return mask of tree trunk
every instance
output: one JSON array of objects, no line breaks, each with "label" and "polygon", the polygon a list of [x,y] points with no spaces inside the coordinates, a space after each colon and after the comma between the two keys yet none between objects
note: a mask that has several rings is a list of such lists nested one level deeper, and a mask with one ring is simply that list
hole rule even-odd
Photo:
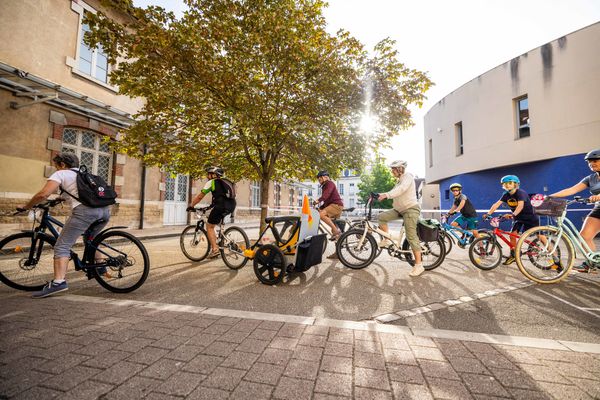
[{"label": "tree trunk", "polygon": [[261,184],[260,201],[261,205],[260,224],[260,232],[262,232],[266,225],[265,219],[268,215],[268,205],[270,182],[270,177],[266,175],[262,176]]}]

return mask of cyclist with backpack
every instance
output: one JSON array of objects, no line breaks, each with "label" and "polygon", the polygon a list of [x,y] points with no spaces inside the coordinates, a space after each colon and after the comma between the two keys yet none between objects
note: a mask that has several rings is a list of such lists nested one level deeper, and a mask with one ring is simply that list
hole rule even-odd
[{"label": "cyclist with backpack", "polygon": [[[32,298],[42,298],[68,290],[66,275],[71,249],[79,237],[96,221],[102,219],[102,223],[95,226],[91,235],[95,235],[103,229],[110,219],[109,205],[101,206],[100,207],[83,203],[85,202],[79,197],[85,188],[80,188],[80,170],[78,157],[72,153],[61,153],[52,158],[57,171],[50,176],[42,189],[30,199],[28,203],[16,208],[20,211],[26,210],[46,200],[50,195],[59,192],[69,194],[63,198],[71,205],[71,213],[64,225],[54,247],[54,278],[41,291],[33,293]],[[114,203],[114,197],[106,203]],[[113,193],[112,188],[106,187]],[[103,193],[105,188],[101,187]]]},{"label": "cyclist with backpack", "polygon": [[213,258],[218,257],[220,254],[217,243],[215,227],[228,215],[234,212],[236,207],[235,192],[235,186],[231,181],[223,177],[225,171],[220,167],[212,166],[206,169],[208,180],[201,191],[193,199],[186,211],[194,211],[196,206],[208,193],[212,193],[212,200],[210,206],[212,209],[208,217],[207,230],[207,234],[211,248],[211,252],[208,257]]}]

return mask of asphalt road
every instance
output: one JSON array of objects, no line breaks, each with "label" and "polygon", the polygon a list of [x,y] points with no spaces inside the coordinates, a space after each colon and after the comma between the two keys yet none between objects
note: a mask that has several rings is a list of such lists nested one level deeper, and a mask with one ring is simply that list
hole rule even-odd
[{"label": "asphalt road", "polygon": [[[574,275],[558,285],[531,285],[500,293],[489,292],[526,281],[515,265],[499,267],[492,271],[480,271],[471,265],[466,251],[455,247],[441,266],[416,278],[409,277],[410,266],[383,253],[371,266],[361,270],[350,270],[336,260],[328,260],[304,273],[290,275],[278,286],[263,285],[256,278],[251,261],[239,271],[229,270],[220,259],[192,263],[180,252],[178,238],[144,240],[151,257],[152,267],[150,277],[142,287],[130,294],[114,294],[106,291],[94,281],[87,281],[83,275],[71,271],[68,277],[71,294],[158,302],[293,315],[309,316],[345,320],[370,320],[388,314],[417,309],[423,306],[437,304],[439,309],[397,319],[388,323],[416,328],[430,328],[600,343],[600,280],[598,275]],[[442,302],[470,295],[475,300],[447,307]],[[0,292],[2,296],[28,296],[2,285]],[[329,244],[326,255],[334,251],[334,244]],[[258,233],[251,230],[249,236],[256,237]]]}]

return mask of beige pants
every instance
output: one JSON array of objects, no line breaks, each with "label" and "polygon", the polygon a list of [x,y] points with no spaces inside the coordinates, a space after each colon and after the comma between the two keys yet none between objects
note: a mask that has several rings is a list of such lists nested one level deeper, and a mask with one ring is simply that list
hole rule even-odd
[{"label": "beige pants", "polygon": [[391,209],[383,212],[378,215],[378,223],[381,225],[387,225],[391,220],[404,219],[404,227],[406,238],[410,246],[413,251],[421,251],[420,242],[417,233],[417,225],[421,212],[419,206],[415,206],[401,212],[394,209]]},{"label": "beige pants", "polygon": [[323,209],[328,217],[331,218],[335,219],[340,217],[342,213],[343,207],[339,205],[335,204],[331,204],[329,205]]}]

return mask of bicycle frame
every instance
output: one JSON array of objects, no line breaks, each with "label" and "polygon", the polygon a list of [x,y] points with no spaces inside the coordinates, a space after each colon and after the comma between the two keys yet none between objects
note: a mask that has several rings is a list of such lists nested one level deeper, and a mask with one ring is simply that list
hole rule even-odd
[{"label": "bicycle frame", "polygon": [[[91,232],[95,224],[92,224],[83,234],[84,254],[82,259],[80,259],[78,254],[71,250],[70,258],[72,259],[76,270],[83,270],[88,274],[88,278],[92,277],[89,271],[110,266],[108,262],[94,263],[86,263],[84,260],[90,259],[90,252],[98,252],[104,255],[108,256],[108,253],[103,250],[96,247],[92,247],[92,239]],[[55,226],[62,228],[64,224],[49,214],[49,207],[40,207],[43,211],[39,225],[33,227],[34,241],[39,233],[45,234],[47,229],[56,240],[59,236],[59,233]],[[128,228],[125,226],[116,226],[105,229],[97,234],[99,235],[109,230],[115,229]],[[117,250],[106,243],[103,244],[111,250]],[[34,251],[34,246],[32,246],[30,251]],[[29,257],[33,257],[32,253]]]},{"label": "bicycle frame", "polygon": [[[596,262],[593,258],[600,258],[600,251],[593,252],[588,244],[571,221],[566,217],[567,211],[566,207],[561,217],[556,218],[556,225],[559,230],[557,237],[560,237],[564,234],[569,238],[576,248],[576,250],[579,250],[586,260],[592,263]],[[571,204],[575,201],[571,201],[566,204]],[[555,247],[559,244],[557,243]],[[547,249],[543,249],[548,251]]]}]

